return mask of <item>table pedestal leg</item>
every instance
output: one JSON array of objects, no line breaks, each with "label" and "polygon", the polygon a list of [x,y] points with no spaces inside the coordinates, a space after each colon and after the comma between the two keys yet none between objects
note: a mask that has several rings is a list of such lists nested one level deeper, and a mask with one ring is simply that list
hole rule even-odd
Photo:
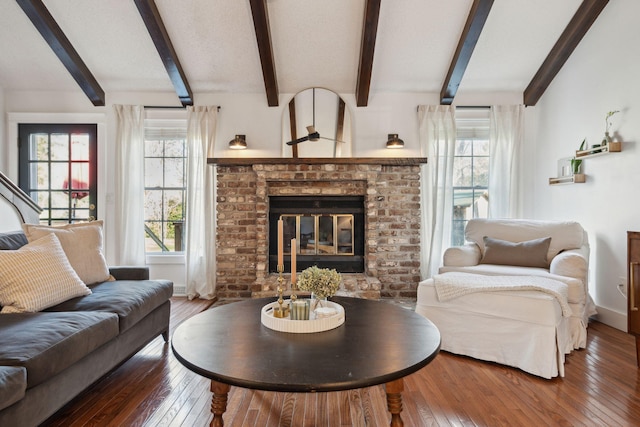
[{"label": "table pedestal leg", "polygon": [[404,424],[399,413],[402,411],[402,396],[401,394],[404,389],[404,383],[402,378],[397,380],[392,381],[385,384],[387,399],[388,409],[391,414],[391,420],[390,427],[402,427]]},{"label": "table pedestal leg", "polygon": [[211,386],[210,390],[213,393],[211,407],[211,411],[214,415],[209,427],[223,427],[224,424],[222,416],[226,410],[227,402],[227,398],[230,387],[228,384],[221,383],[211,379]]}]

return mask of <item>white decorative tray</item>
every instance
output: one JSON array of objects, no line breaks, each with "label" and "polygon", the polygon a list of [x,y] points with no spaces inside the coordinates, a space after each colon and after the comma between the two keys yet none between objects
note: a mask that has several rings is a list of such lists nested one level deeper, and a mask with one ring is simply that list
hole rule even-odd
[{"label": "white decorative tray", "polygon": [[333,329],[343,324],[345,320],[345,312],[343,307],[336,303],[329,301],[322,301],[323,307],[330,307],[336,309],[336,314],[331,316],[317,319],[303,320],[292,320],[288,318],[282,318],[274,317],[274,309],[280,306],[275,302],[271,303],[264,306],[261,311],[261,321],[263,325],[271,329],[283,332],[294,333],[312,333],[325,331]]}]

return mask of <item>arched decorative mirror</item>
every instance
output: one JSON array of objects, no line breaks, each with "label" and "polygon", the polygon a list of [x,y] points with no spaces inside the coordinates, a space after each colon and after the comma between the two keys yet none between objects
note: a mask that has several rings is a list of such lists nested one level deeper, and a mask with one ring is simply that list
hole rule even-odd
[{"label": "arched decorative mirror", "polygon": [[345,103],[338,94],[330,90],[322,88],[309,88],[297,93],[284,110],[282,123],[283,146],[282,151],[283,157],[351,157],[351,118]]}]

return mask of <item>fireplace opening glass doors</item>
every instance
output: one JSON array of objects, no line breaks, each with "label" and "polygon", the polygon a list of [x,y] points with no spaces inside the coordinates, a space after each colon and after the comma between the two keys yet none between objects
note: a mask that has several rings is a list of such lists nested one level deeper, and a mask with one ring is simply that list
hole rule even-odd
[{"label": "fireplace opening glass doors", "polygon": [[[306,214],[304,215],[282,215],[285,233],[284,239],[290,241],[289,236],[297,240],[297,254],[304,255],[354,255],[353,234],[354,219],[352,214]],[[289,248],[289,252],[284,254],[290,255],[292,248]]]},{"label": "fireplace opening glass doors", "polygon": [[[296,250],[298,271],[313,265],[323,268],[334,268],[339,272],[364,272],[364,204],[362,196],[327,196],[323,197],[285,196],[282,197],[272,197],[270,201],[269,218],[270,230],[269,237],[269,270],[273,272],[277,271],[277,241],[276,224],[279,219],[283,219],[283,246],[285,271],[290,271],[290,258],[292,251]],[[296,238],[296,248],[291,248],[291,241]]]}]

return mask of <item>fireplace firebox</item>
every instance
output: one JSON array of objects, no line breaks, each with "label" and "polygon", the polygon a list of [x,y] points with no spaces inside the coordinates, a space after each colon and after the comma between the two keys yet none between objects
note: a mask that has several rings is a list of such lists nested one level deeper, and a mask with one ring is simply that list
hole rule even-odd
[{"label": "fireplace firebox", "polygon": [[[270,196],[269,201],[269,272],[277,272],[277,221],[283,219],[283,235],[285,271],[290,271],[291,266],[290,262],[292,250],[296,251],[296,262],[298,272],[314,265],[323,268],[332,268],[342,273],[364,273],[364,196]],[[296,238],[296,248],[291,248],[291,241]]]}]

